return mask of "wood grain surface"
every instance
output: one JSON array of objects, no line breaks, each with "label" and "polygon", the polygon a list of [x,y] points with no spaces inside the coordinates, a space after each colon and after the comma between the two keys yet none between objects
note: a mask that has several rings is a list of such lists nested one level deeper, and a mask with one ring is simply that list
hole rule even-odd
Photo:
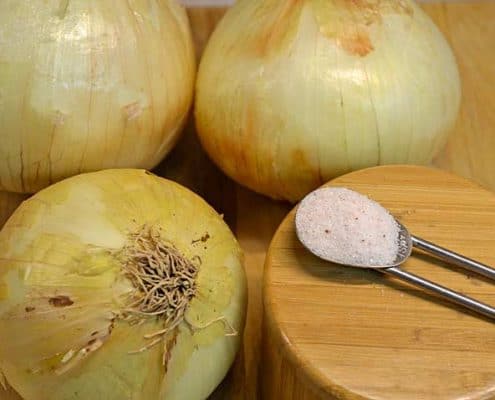
[{"label": "wood grain surface", "polygon": [[25,199],[29,196],[15,193],[1,192],[0,190],[0,229],[12,213],[21,203]]},{"label": "wood grain surface", "polygon": [[22,400],[22,399],[7,383],[6,386],[6,391],[1,385],[0,388],[0,399],[3,400]]},{"label": "wood grain surface", "polygon": [[[379,272],[339,266],[319,259],[303,248],[296,236],[293,211],[286,217],[275,235],[266,258],[264,286],[265,321],[264,398],[291,400],[344,399],[436,400],[459,399],[495,399],[495,326],[493,322],[454,306]],[[440,170],[411,166],[384,166],[359,171],[335,179],[330,185],[350,187],[385,205],[413,234],[490,265],[495,264],[495,194],[465,179]],[[404,269],[495,306],[494,283],[450,266],[416,250],[403,265]]]},{"label": "wood grain surface", "polygon": [[[246,190],[233,183],[214,167],[200,148],[191,121],[174,152],[155,170],[160,174],[176,180],[198,192],[224,216],[238,238],[245,252],[249,289],[248,319],[244,339],[243,350],[229,375],[210,400],[242,399],[253,400],[259,398],[259,374],[262,308],[261,293],[261,283],[265,253],[272,236],[280,222],[291,207],[287,204],[274,202]],[[493,43],[495,43],[495,27],[493,23],[495,12],[495,3],[490,1],[468,1],[443,4],[423,4],[425,9],[446,35],[456,54],[462,75],[464,99],[459,123],[446,148],[435,163],[445,169],[454,171],[495,189],[495,133],[493,129],[495,102],[495,80]],[[196,8],[188,11],[199,58],[212,31],[226,10],[221,8],[205,9]],[[0,217],[9,213],[22,201],[17,195],[3,197],[0,193]]]},{"label": "wood grain surface", "polygon": [[472,179],[491,189],[495,189],[495,28],[495,1],[470,1],[446,3],[435,3],[422,4],[426,11],[444,34],[451,46],[457,59],[462,79],[462,102],[459,120],[455,129],[445,149],[435,161],[435,165]]}]

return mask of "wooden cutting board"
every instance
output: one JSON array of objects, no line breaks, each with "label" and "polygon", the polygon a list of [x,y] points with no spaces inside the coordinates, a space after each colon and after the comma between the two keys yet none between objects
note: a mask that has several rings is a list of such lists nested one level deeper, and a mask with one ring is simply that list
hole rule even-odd
[{"label": "wooden cutting board", "polygon": [[6,385],[6,391],[1,385],[0,388],[0,400],[22,400],[22,399],[7,383]]},{"label": "wooden cutting board", "polygon": [[[302,247],[294,234],[294,209],[281,224],[271,243],[265,265],[264,292],[263,399],[303,400],[314,399],[391,399],[396,400],[495,399],[495,323],[459,308],[378,272],[339,266],[319,260]],[[337,178],[328,185],[345,186],[367,195],[385,206],[416,235],[495,267],[495,195],[464,179],[439,170],[412,166],[387,166],[363,170]],[[416,251],[403,268],[495,306],[495,283],[451,267]]]}]

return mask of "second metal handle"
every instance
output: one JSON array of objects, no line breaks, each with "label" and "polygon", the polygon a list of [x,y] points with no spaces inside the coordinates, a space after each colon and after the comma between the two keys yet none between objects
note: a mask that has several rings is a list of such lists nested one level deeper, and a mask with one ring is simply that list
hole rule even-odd
[{"label": "second metal handle", "polygon": [[477,312],[490,318],[495,319],[495,308],[469,297],[428,280],[411,273],[405,271],[397,267],[386,268],[380,269],[383,273],[396,277],[417,287],[424,289],[445,299],[456,304],[463,306],[473,311]]}]

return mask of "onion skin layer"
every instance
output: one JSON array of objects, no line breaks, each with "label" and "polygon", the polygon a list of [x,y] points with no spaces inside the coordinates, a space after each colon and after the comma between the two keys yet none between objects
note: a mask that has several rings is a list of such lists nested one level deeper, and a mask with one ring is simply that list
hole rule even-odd
[{"label": "onion skin layer", "polygon": [[[139,170],[120,169],[84,174],[69,178],[42,190],[26,201],[17,209],[0,232],[0,372],[24,400],[77,400],[81,399],[130,400],[162,400],[205,399],[223,379],[230,367],[240,346],[246,311],[246,285],[242,252],[233,234],[220,216],[202,199],[182,186]],[[196,294],[185,313],[186,321],[163,338],[163,342],[138,354],[128,354],[150,343],[143,337],[163,329],[161,318],[148,318],[143,324],[132,325],[116,316],[126,307],[125,294],[134,288],[129,280],[121,274],[121,260],[114,254],[130,240],[128,234],[144,224],[151,224],[161,230],[164,239],[176,247],[187,258],[200,257],[201,263],[196,280]],[[81,349],[95,349],[75,363]],[[218,318],[225,318],[238,334],[230,337],[231,329]],[[3,390],[0,384],[0,399]]]},{"label": "onion skin layer", "polygon": [[0,7],[0,190],[33,193],[63,178],[84,172],[110,168],[152,168],[171,150],[179,135],[192,101],[196,66],[192,38],[186,12],[175,0],[46,0],[2,0]]},{"label": "onion skin layer", "polygon": [[195,108],[196,124],[200,139],[208,154],[223,171],[238,182],[256,191],[277,199],[284,199],[294,202],[329,179],[353,170],[381,164],[427,164],[442,147],[457,118],[461,94],[459,73],[451,49],[432,21],[413,1],[405,0],[240,0],[228,11],[209,41],[199,67]]}]

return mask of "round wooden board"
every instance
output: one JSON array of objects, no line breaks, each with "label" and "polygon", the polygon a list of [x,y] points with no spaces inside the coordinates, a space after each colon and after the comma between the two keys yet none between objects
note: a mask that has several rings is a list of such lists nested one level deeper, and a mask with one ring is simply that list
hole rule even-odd
[{"label": "round wooden board", "polygon": [[[495,323],[459,308],[378,272],[339,266],[319,260],[302,247],[294,233],[294,209],[282,223],[273,239],[266,259],[264,285],[263,397],[268,400],[347,399],[439,400],[446,399],[495,399]],[[462,178],[435,169],[411,166],[386,166],[357,171],[334,180],[328,185],[348,187],[367,195],[385,206],[416,235],[495,267],[495,195]],[[451,267],[416,251],[403,267],[408,270],[495,306],[495,283]]]},{"label": "round wooden board", "polygon": [[0,400],[22,400],[22,399],[6,382],[6,387],[3,387],[3,385],[0,385]]}]

